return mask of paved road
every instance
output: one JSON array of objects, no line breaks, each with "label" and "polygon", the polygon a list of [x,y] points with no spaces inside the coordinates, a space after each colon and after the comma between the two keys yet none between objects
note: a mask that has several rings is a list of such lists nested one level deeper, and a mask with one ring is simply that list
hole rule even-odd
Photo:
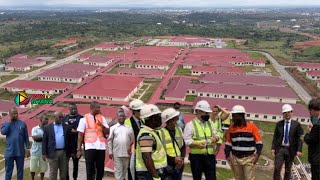
[{"label": "paved road", "polygon": [[286,80],[291,87],[298,95],[303,101],[307,103],[311,100],[311,96],[308,93],[293,77],[285,70],[285,66],[280,65],[270,54],[263,52],[259,52],[265,55],[271,62],[275,68],[280,74],[283,79]]},{"label": "paved road", "polygon": [[69,63],[75,60],[75,58],[81,54],[91,50],[94,48],[89,48],[66,58],[59,60],[58,60],[54,63],[48,65],[34,71],[24,74],[22,74],[18,77],[4,83],[0,84],[0,88],[1,87],[6,84],[7,84],[16,80],[30,80],[37,76],[38,75],[46,70],[51,69],[58,66]]}]

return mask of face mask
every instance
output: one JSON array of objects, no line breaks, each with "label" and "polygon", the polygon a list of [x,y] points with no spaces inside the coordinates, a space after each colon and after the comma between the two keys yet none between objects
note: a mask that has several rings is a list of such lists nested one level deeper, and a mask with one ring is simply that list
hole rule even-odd
[{"label": "face mask", "polygon": [[202,115],[201,118],[203,121],[208,121],[210,117],[209,115]]},{"label": "face mask", "polygon": [[312,126],[313,125],[319,125],[320,124],[319,121],[318,117],[316,117],[312,116],[311,119]]}]

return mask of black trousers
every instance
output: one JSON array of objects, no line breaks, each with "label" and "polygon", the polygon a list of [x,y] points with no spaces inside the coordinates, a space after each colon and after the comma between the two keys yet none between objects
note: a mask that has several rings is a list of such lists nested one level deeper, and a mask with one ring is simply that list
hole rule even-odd
[{"label": "black trousers", "polygon": [[191,168],[193,179],[194,180],[201,180],[202,178],[202,173],[206,174],[205,175],[205,179],[208,180],[216,180],[216,160],[215,155],[209,155],[193,154],[189,154],[189,157]]},{"label": "black trousers", "polygon": [[320,180],[320,165],[312,165],[311,163],[311,168],[312,180]]},{"label": "black trousers", "polygon": [[[71,157],[67,157],[67,161],[69,166],[69,162],[70,158],[72,158],[73,164],[73,179],[76,180],[78,177],[78,169],[79,159],[75,157],[76,158]],[[67,180],[71,179],[69,177],[69,167],[68,165],[67,172]]]},{"label": "black trousers", "polygon": [[285,171],[284,180],[290,180],[291,175],[291,171],[292,165],[294,159],[294,155],[291,155],[288,148],[284,147],[281,147],[277,152],[276,150],[275,159],[275,163],[274,176],[274,180],[280,180],[281,178],[281,170],[284,163],[285,165]]},{"label": "black trousers", "polygon": [[102,180],[102,179],[104,175],[104,170],[105,154],[105,150],[100,150],[88,149],[90,150],[85,150],[86,169],[87,173],[87,180]]}]

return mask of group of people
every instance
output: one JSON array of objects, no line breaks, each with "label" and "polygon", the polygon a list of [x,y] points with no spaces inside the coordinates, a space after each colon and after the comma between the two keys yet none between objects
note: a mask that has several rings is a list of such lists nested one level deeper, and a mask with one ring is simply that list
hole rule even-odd
[{"label": "group of people", "polygon": [[[65,116],[60,112],[54,112],[54,122],[48,125],[48,116],[40,116],[40,124],[32,129],[32,137],[33,141],[31,149],[30,169],[32,180],[38,172],[42,180],[49,164],[49,174],[50,180],[57,180],[58,174],[61,180],[69,180],[68,163],[72,158],[73,166],[73,179],[77,179],[79,159],[84,155],[86,166],[87,180],[101,180],[104,175],[104,165],[106,150],[110,158],[114,161],[114,173],[117,180],[129,179],[144,180],[181,180],[186,158],[186,148],[189,148],[189,158],[193,179],[201,180],[203,174],[207,180],[216,180],[216,154],[219,150],[220,145],[225,142],[224,154],[236,180],[255,179],[255,166],[261,154],[263,147],[262,139],[258,127],[252,123],[247,121],[245,107],[238,105],[234,106],[230,111],[217,105],[211,107],[207,101],[203,100],[197,102],[194,108],[195,118],[186,124],[180,109],[181,104],[175,103],[173,108],[168,108],[162,111],[156,105],[146,104],[140,100],[136,99],[130,102],[129,107],[123,106],[117,110],[117,120],[108,124],[105,118],[101,114],[99,102],[90,103],[90,113],[79,115],[76,104],[69,104],[69,114]],[[274,180],[281,179],[280,175],[283,164],[285,167],[285,180],[290,179],[292,164],[295,156],[302,156],[302,142],[301,138],[304,133],[300,123],[292,119],[293,109],[290,105],[286,104],[282,108],[283,120],[277,122],[274,133],[271,152],[275,157]],[[10,113],[10,120],[2,124],[1,133],[6,136],[6,151],[5,155],[6,169],[6,180],[11,179],[14,162],[16,160],[18,180],[23,180],[24,156],[30,154],[25,149],[30,149],[27,127],[25,123],[18,119],[18,113],[16,108],[11,108]],[[312,99],[308,106],[312,123],[309,127],[309,132],[304,135],[304,140],[309,147],[308,152],[313,180],[320,180],[320,98]]]}]

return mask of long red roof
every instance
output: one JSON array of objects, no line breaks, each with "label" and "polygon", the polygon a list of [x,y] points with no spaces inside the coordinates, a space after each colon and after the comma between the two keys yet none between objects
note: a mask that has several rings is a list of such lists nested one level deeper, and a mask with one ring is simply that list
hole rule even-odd
[{"label": "long red roof", "polygon": [[42,90],[64,90],[70,87],[71,87],[71,85],[67,83],[58,82],[40,81],[22,80],[17,80],[3,86],[6,88],[14,88],[25,89]]}]

